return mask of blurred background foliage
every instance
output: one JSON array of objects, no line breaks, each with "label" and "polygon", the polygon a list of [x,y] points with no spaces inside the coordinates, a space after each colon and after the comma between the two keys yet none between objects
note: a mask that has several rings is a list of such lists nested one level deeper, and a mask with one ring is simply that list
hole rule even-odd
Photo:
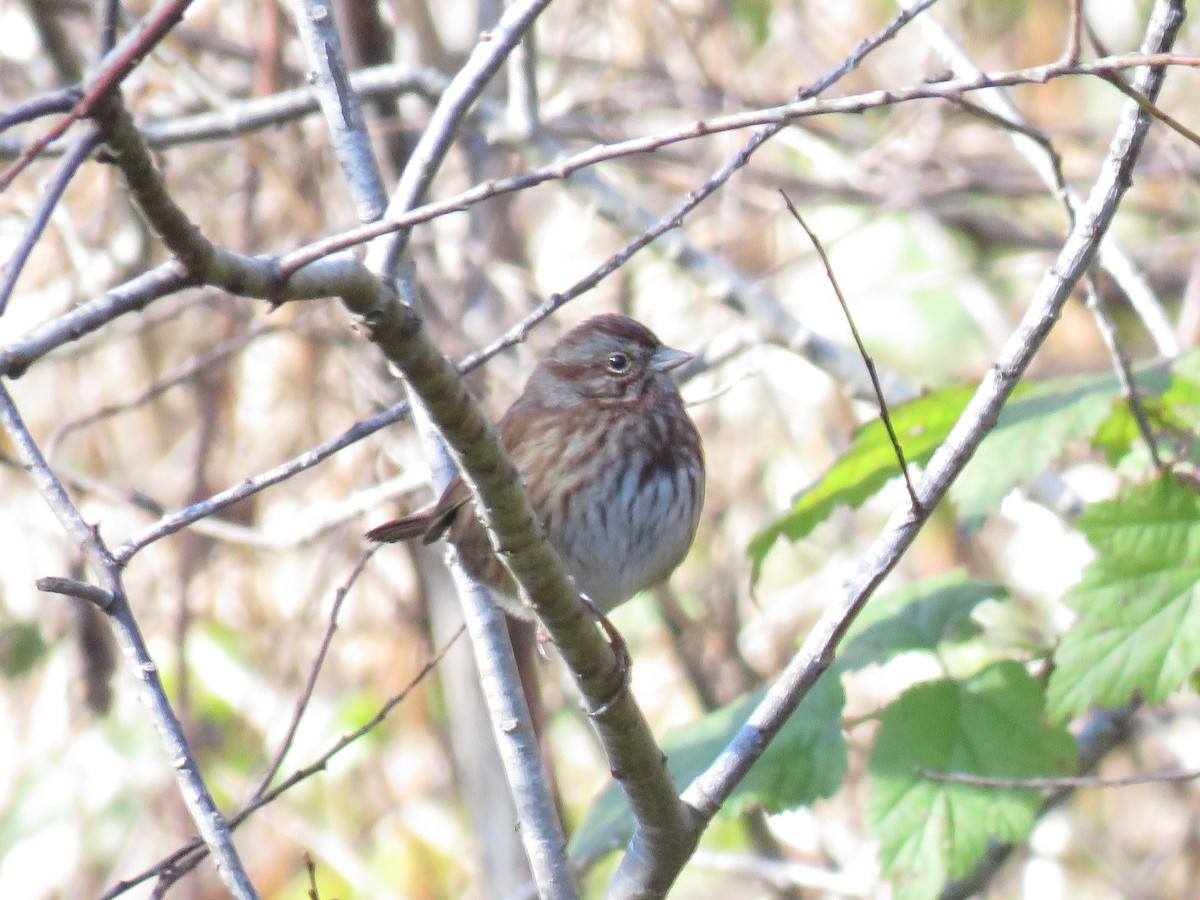
[{"label": "blurred background foliage", "polygon": [[[685,222],[683,234],[808,327],[849,348],[848,330],[819,260],[778,196],[784,189],[822,240],[871,354],[913,393],[977,381],[1011,331],[1069,225],[1064,211],[995,123],[951,102],[919,101],[789,126]],[[589,314],[620,309],[645,321],[670,345],[704,353],[683,389],[704,437],[710,470],[705,514],[692,554],[666,587],[613,616],[634,649],[633,690],[660,735],[769,683],[904,494],[898,483],[822,515],[803,542],[776,544],[753,585],[748,545],[839,457],[875,410],[727,300],[729,286],[646,251],[472,378],[487,408],[498,415],[554,336]],[[335,302],[294,303],[279,308],[199,289],[160,301],[42,359],[10,387],[32,431],[86,513],[114,547],[172,511],[285,462],[398,401],[403,391]],[[304,471],[136,554],[125,571],[128,592],[219,803],[235,810],[250,796],[283,738],[339,591],[364,549],[363,530],[427,497],[419,442],[406,423],[377,432]],[[0,895],[30,897],[95,897],[170,853],[193,835],[167,764],[97,612],[32,587],[45,574],[79,574],[77,552],[7,454],[0,489]],[[545,129],[565,147],[578,148],[671,129],[715,114],[783,104],[897,14],[886,0],[559,0],[538,23],[538,84]],[[487,828],[479,824],[450,728],[459,708],[445,679],[471,677],[444,666],[418,685],[381,726],[240,827],[236,841],[264,897],[298,897],[308,888],[302,854],[312,855],[322,898],[486,896]],[[565,290],[636,234],[606,220],[587,191],[557,181],[418,226],[413,239],[431,333],[452,358],[488,342],[553,292]],[[780,813],[717,823],[676,889],[677,896],[793,896],[744,859],[767,854],[854,876],[828,895],[888,896],[879,876],[880,838],[865,825],[875,714],[913,684],[942,688],[928,654],[884,655],[861,643],[844,677],[848,750],[828,798],[785,812],[752,795],[744,807]],[[1004,588],[968,601],[972,643],[940,661],[967,676],[1000,658],[1051,646],[1072,615],[1062,599],[1093,554],[1069,520],[1015,493],[965,530],[951,505],[935,514],[887,587],[953,573]],[[356,224],[321,118],[311,114],[233,137],[163,147],[158,157],[175,198],[213,241],[242,253],[279,253]],[[1196,788],[1184,783],[1086,792],[1041,820],[1028,843],[994,879],[991,896],[1191,896],[1200,864]],[[445,605],[436,556],[389,547],[376,554],[346,595],[329,655],[281,773],[306,765],[407,686],[446,635],[423,598]],[[266,0],[196,2],[184,22],[123,85],[140,123],[177,120],[305,85],[305,64],[288,7]],[[72,182],[23,274],[0,331],[3,344],[165,258],[110,166],[87,164]],[[1191,348],[1200,318],[1198,147],[1155,128],[1113,232]],[[497,8],[492,3],[345,0],[337,12],[355,66],[386,62],[451,76]],[[8,106],[66,83],[93,43],[90,5],[80,0],[0,1],[0,95]],[[944,0],[933,15],[983,70],[1041,65],[1062,53],[1070,5],[1062,0]],[[1066,179],[1084,192],[1095,177],[1124,97],[1099,79],[1070,78],[1012,89],[1011,100],[1060,152]],[[733,131],[600,165],[599,174],[631,201],[662,215],[740,149],[747,135]],[[569,826],[578,825],[609,778],[603,757],[554,660],[536,662],[545,690],[547,748]],[[1102,775],[1198,765],[1197,703],[1189,694],[1154,708],[1101,766]],[[436,197],[534,166],[540,157],[521,140],[471,125],[433,189]],[[915,23],[836,85],[835,95],[914,85],[947,67]],[[1038,377],[1107,371],[1109,359],[1090,313],[1072,300],[1034,367]],[[427,117],[431,98],[418,89],[367,108],[389,176]],[[1118,475],[1085,445],[1090,433],[1051,460],[1060,478],[1087,501],[1114,495]],[[7,259],[54,164],[40,161],[0,198],[0,248]],[[1093,3],[1085,10],[1100,39],[1116,52],[1137,48],[1149,3]],[[1157,351],[1118,286],[1100,280],[1127,353],[1142,360]],[[1183,69],[1169,77],[1160,106],[1179,117],[1194,112],[1195,74]],[[171,896],[220,897],[211,867],[201,866]],[[36,122],[2,137],[27,141],[41,132]],[[1179,51],[1198,52],[1194,24]]]}]

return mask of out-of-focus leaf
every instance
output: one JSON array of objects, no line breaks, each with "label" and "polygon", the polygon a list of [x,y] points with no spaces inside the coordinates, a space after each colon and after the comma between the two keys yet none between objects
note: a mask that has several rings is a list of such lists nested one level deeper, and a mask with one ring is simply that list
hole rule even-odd
[{"label": "out-of-focus leaf", "polygon": [[9,679],[20,677],[32,669],[45,654],[48,647],[42,636],[41,631],[35,624],[24,622],[10,622],[0,627],[0,674]]},{"label": "out-of-focus leaf", "polygon": [[988,777],[1021,778],[1061,775],[1073,770],[1075,759],[1074,740],[1065,729],[1042,725],[1043,697],[1041,686],[1015,661],[1003,661],[990,665],[965,682],[938,680],[913,686],[885,709],[868,768],[871,778],[868,815],[870,826],[881,842],[880,855],[884,873],[892,880],[897,897],[930,898],[946,880],[965,875],[984,852],[989,838],[1012,842],[1022,840],[1030,831],[1041,802],[1039,791],[1003,789],[929,779],[920,772],[959,773]]},{"label": "out-of-focus leaf", "polygon": [[730,10],[733,20],[746,31],[754,48],[761,48],[766,42],[770,35],[770,19],[773,6],[770,0],[736,0],[730,6]]},{"label": "out-of-focus leaf", "polygon": [[903,652],[924,650],[931,651],[945,641],[961,641],[977,635],[980,630],[970,618],[974,608],[985,600],[1006,598],[1009,592],[1003,586],[968,580],[964,572],[956,571],[927,579],[872,599],[849,631],[844,648],[838,655],[838,663],[844,669],[857,669],[873,663],[882,663]]},{"label": "out-of-focus leaf", "polygon": [[1080,614],[1080,619],[1065,635],[1055,655],[1056,666],[1049,683],[1048,694],[1050,714],[1058,721],[1096,706],[1114,705],[1127,701],[1137,691],[1149,701],[1157,703],[1184,684],[1200,665],[1200,497],[1169,475],[1126,489],[1118,499],[1089,505],[1077,525],[1099,554],[1064,600]]},{"label": "out-of-focus leaf", "polygon": [[[1186,445],[1193,444],[1192,435],[1200,426],[1200,387],[1187,372],[1194,368],[1192,364],[1200,354],[1194,353],[1174,362],[1170,383],[1158,397],[1148,392],[1144,377],[1140,373],[1135,376],[1141,407],[1156,438],[1173,452],[1191,449]],[[1123,398],[1114,402],[1110,415],[1097,427],[1092,439],[1093,446],[1103,451],[1109,464],[1116,467],[1140,444],[1141,436],[1129,405]],[[1179,442],[1172,441],[1172,436],[1181,435],[1183,440]],[[1142,447],[1142,458],[1149,456]],[[1139,468],[1145,470],[1144,458]],[[1182,444],[1182,448],[1174,447],[1175,442]]]},{"label": "out-of-focus leaf", "polygon": [[[828,672],[820,679],[722,809],[722,815],[732,815],[752,804],[773,812],[794,808],[837,792],[846,772],[846,750],[840,719],[845,697],[836,672]],[[729,744],[762,698],[763,691],[745,695],[729,705],[667,734],[662,743],[672,777],[681,789],[706,769]],[[589,858],[622,845],[633,832],[633,819],[623,794],[615,782],[601,792],[573,836],[570,850],[577,858]]]}]

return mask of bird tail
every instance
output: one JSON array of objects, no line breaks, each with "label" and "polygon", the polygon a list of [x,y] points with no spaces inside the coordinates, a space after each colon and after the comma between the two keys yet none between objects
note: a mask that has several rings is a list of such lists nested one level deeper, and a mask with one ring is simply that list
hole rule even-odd
[{"label": "bird tail", "polygon": [[430,525],[428,513],[418,513],[409,516],[387,522],[370,530],[365,534],[368,540],[379,543],[393,543],[406,541],[426,534]]}]

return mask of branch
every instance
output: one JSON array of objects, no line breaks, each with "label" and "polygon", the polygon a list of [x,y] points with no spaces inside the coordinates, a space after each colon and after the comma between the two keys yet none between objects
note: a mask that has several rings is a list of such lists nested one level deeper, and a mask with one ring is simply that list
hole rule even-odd
[{"label": "branch", "polygon": [[13,164],[0,175],[0,192],[4,191],[34,158],[54,139],[61,136],[73,123],[90,114],[107,93],[115,90],[121,82],[170,31],[181,19],[192,0],[164,0],[158,6],[145,16],[129,34],[105,56],[95,72],[84,81],[80,88],[82,95],[65,118],[58,123],[40,139],[29,145]]},{"label": "branch", "polygon": [[[1132,168],[1142,147],[1150,121],[1138,105],[1130,103],[1111,142],[1107,160],[1086,204],[1052,267],[1037,288],[1027,312],[941,448],[934,454],[917,489],[923,509],[933,510],[999,416],[1001,408],[1050,331],[1070,293],[1092,260],[1129,184]],[[828,608],[746,724],[713,765],[687,788],[683,796],[705,819],[712,817],[832,661],[837,645],[872,593],[915,538],[924,520],[906,506],[893,515],[856,574],[848,580],[842,597]],[[1157,0],[1145,42],[1147,54],[1168,49],[1184,19],[1181,0]],[[1165,75],[1161,68],[1140,70],[1136,88],[1148,97],[1155,98]]]},{"label": "branch", "polygon": [[[357,289],[345,268],[332,280],[333,272],[306,266],[370,240],[458,211],[501,194],[522,190],[548,181],[566,179],[600,162],[643,153],[710,134],[768,123],[790,123],[800,119],[834,112],[853,113],[917,99],[957,99],[961,94],[997,86],[1041,83],[1059,77],[1115,71],[1145,62],[1162,65],[1200,65],[1200,59],[1168,54],[1128,54],[1077,65],[1056,64],[892,91],[881,91],[832,100],[808,100],[766,110],[720,117],[658,135],[594,147],[523,174],[478,185],[443,200],[427,203],[401,215],[325,238],[275,258],[223,257],[224,266],[206,274],[210,282],[245,296],[272,299],[303,299]],[[725,301],[743,308],[765,329],[767,338],[791,347],[844,383],[861,384],[863,394],[869,389],[859,359],[819,337],[783,311],[777,301],[727,265],[696,249],[679,235],[670,235],[662,252],[689,268]],[[98,328],[119,315],[142,309],[159,296],[199,280],[178,270],[179,263],[168,263],[132,282],[70,312],[66,318],[47,323],[14,344],[0,348],[0,375],[19,376],[37,356]],[[134,296],[128,292],[143,289],[142,279],[179,279],[174,286],[152,296]],[[741,155],[699,190],[705,197],[745,163]],[[650,221],[648,216],[622,200],[628,212],[622,226],[633,228],[637,217],[646,216],[636,227],[640,232]],[[682,221],[678,210],[655,225],[655,237],[669,231]],[[529,326],[524,323],[503,339],[510,344],[523,339]],[[885,381],[885,392],[893,402],[908,394]],[[536,318],[543,318],[562,302],[554,296]],[[612,270],[608,267],[578,289],[587,290]],[[613,267],[645,245],[639,240]],[[604,204],[601,212],[615,218]]]},{"label": "branch", "polygon": [[1055,63],[934,83],[923,82],[906,88],[881,90],[827,100],[802,100],[769,108],[715,117],[657,134],[590,148],[527,173],[482,184],[440,202],[423,205],[409,212],[392,214],[380,222],[347,231],[294,252],[281,260],[286,272],[315,260],[390,233],[407,231],[415,224],[458,210],[501,194],[521,190],[549,181],[565,179],[579,171],[604,161],[649,153],[668,146],[724,132],[767,125],[788,125],[800,120],[833,113],[853,114],[926,99],[959,100],[962,95],[998,87],[1045,83],[1058,78],[1087,75],[1096,76],[1137,66],[1177,66],[1200,67],[1200,57],[1136,53],[1107,57],[1093,62],[1070,65]]},{"label": "branch", "polygon": [[[320,108],[317,91],[310,87],[299,87],[267,96],[234,101],[220,110],[179,117],[151,119],[141,124],[143,135],[149,147],[159,150],[192,143],[222,140],[254,133],[309,115]],[[448,79],[436,70],[400,64],[388,64],[354,72],[349,75],[350,86],[361,99],[392,99],[405,94],[416,94],[434,103]],[[0,131],[31,118],[68,110],[75,104],[74,96],[70,90],[63,90],[25,103],[0,116]],[[24,147],[18,140],[0,140],[0,158],[10,158],[22,154]],[[42,157],[62,155],[69,146],[65,141],[57,140],[47,146]]]},{"label": "branch", "polygon": [[183,801],[204,842],[217,861],[218,873],[231,894],[239,900],[251,900],[257,896],[233,845],[226,821],[213,800],[162,685],[157,666],[150,654],[124,591],[119,566],[100,537],[97,529],[87,523],[69,498],[32,438],[7,390],[0,383],[0,422],[47,504],[79,547],[101,584],[98,589],[108,595],[106,612],[112,622],[128,664],[140,687],[141,698],[148,710],[173,767]]},{"label": "branch", "polygon": [[360,223],[374,221],[384,213],[386,196],[381,175],[372,150],[358,95],[351,85],[331,5],[327,0],[294,0],[294,15],[309,64],[309,81],[315,91],[333,141],[334,150],[343,174],[347,180]]},{"label": "branch", "polygon": [[89,127],[86,133],[78,139],[60,161],[45,188],[19,242],[4,265],[0,281],[0,315],[4,314],[10,297],[29,257],[49,222],[52,213],[78,169],[100,142],[94,128]]},{"label": "branch", "polygon": [[[324,771],[335,756],[380,725],[438,665],[462,632],[460,627],[399,693],[393,696],[362,726],[337,740],[322,754],[308,765],[295,771],[275,787],[257,796],[229,820],[231,828],[236,829],[255,812],[271,803],[280,796],[318,772]],[[139,874],[118,883],[98,899],[109,900],[152,878],[158,877],[160,884],[172,883],[198,865],[208,854],[208,850],[199,840],[190,842]]]},{"label": "branch", "polygon": [[1096,776],[1045,777],[1037,778],[1008,778],[983,776],[959,772],[944,772],[919,769],[916,774],[933,781],[1013,790],[1032,789],[1086,788],[1110,788],[1159,783],[1178,783],[1200,779],[1200,769],[1176,770],[1112,778]]},{"label": "branch", "polygon": [[[1058,157],[1045,141],[1040,141],[1023,131],[1030,126],[1006,93],[998,89],[982,91],[979,99],[983,106],[1013,127],[1012,137],[1015,148],[1028,162],[1042,180],[1065,204],[1069,218],[1073,222],[1084,199],[1063,180]],[[1159,301],[1127,255],[1110,235],[1100,243],[1099,262],[1126,294],[1161,353],[1169,358],[1179,354],[1179,346]],[[985,77],[981,71],[935,20],[927,17],[921,22],[927,39],[950,64],[959,77]],[[1078,63],[1079,41],[1079,10],[1073,5],[1067,49],[1055,66],[1082,71],[1087,67]],[[1095,70],[1099,78],[1120,85],[1124,82],[1116,76],[1120,69]]]},{"label": "branch", "polygon": [[[503,616],[482,587],[474,582],[457,564],[450,565],[459,591],[495,737],[517,813],[520,838],[541,896],[572,899],[577,896],[555,799],[542,769],[539,743],[527,705]],[[386,194],[357,100],[347,83],[338,37],[327,0],[301,0],[300,25],[328,126],[361,219],[377,219],[386,206]],[[443,159],[454,132],[470,104],[507,53],[513,40],[529,29],[540,7],[537,3],[514,5],[497,27],[498,39],[487,41],[445,91],[402,176],[395,205],[413,206],[425,187],[414,187],[418,194],[405,196],[405,181],[418,166],[430,179]],[[416,307],[417,293],[410,266],[405,266],[403,276],[395,279],[407,308]],[[399,241],[389,240],[373,247],[377,269],[399,250]],[[445,458],[445,451],[436,435],[425,434],[432,459]],[[434,485],[443,490],[454,471],[445,463]],[[425,406],[413,401],[418,427],[427,421]]]}]

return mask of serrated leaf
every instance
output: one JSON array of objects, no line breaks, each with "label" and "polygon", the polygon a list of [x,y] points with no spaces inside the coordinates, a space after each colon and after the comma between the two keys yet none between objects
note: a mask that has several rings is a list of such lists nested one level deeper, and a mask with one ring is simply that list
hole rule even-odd
[{"label": "serrated leaf", "polygon": [[[797,496],[791,509],[753,538],[748,549],[752,562],[752,579],[757,580],[765,556],[781,536],[793,542],[806,536],[839,505],[858,506],[901,473],[894,449],[881,420],[876,419],[857,431],[850,446],[817,482]],[[975,389],[957,386],[940,390],[890,410],[890,415],[906,459],[911,464],[924,464],[943,441]]]},{"label": "serrated leaf", "polygon": [[838,665],[845,670],[859,669],[873,663],[883,663],[900,653],[923,650],[932,651],[945,641],[966,639],[978,635],[979,629],[971,619],[972,612],[980,602],[1008,597],[1007,589],[999,585],[972,581],[960,570],[927,579],[872,599],[849,631],[844,648],[838,655]]},{"label": "serrated leaf", "polygon": [[[840,719],[846,697],[835,671],[825,673],[721,809],[721,815],[733,815],[752,803],[772,812],[791,809],[834,794],[842,784],[846,769],[846,750]],[[748,694],[690,724],[670,731],[661,742],[672,775],[680,790],[706,769],[728,745],[763,697],[764,691]],[[590,858],[627,842],[635,825],[620,786],[613,782],[598,796],[571,838],[571,854],[577,858]]]},{"label": "serrated leaf", "polygon": [[[1042,473],[1072,440],[1101,440],[1099,446],[1110,454],[1126,451],[1135,434],[1115,376],[1107,374],[1058,379],[1030,386],[1021,385],[1008,402],[996,426],[951,490],[962,517],[975,521],[992,510],[1013,487]],[[752,562],[752,580],[756,581],[767,553],[782,536],[793,542],[804,538],[839,505],[859,506],[899,473],[899,467],[882,421],[875,420],[858,430],[849,448],[816,483],[796,497],[791,509],[753,538],[747,550]],[[890,412],[908,462],[922,465],[943,441],[975,389],[969,386],[948,387],[898,407]],[[1134,373],[1136,387],[1151,411],[1162,410],[1164,426],[1200,421],[1200,351],[1194,351],[1166,365],[1145,366]]]},{"label": "serrated leaf", "polygon": [[1136,691],[1152,702],[1160,702],[1182,685],[1200,666],[1200,497],[1168,475],[1145,484],[1129,487],[1118,499],[1089,505],[1076,524],[1099,554],[1064,599],[1081,617],[1066,634],[1055,654],[1056,665],[1048,687],[1049,709],[1057,721],[1096,706],[1109,706],[1127,702]]},{"label": "serrated leaf", "polygon": [[1059,458],[1070,441],[1089,439],[1111,411],[1113,401],[1121,392],[1115,375],[1107,374],[1058,379],[1033,385],[1007,403],[994,427],[950,490],[960,517],[975,524],[996,508],[1004,497],[1016,486],[1037,476]]},{"label": "serrated leaf", "polygon": [[1014,660],[991,664],[964,683],[943,679],[911,687],[882,712],[880,729],[867,767],[872,779],[867,809],[870,826],[881,842],[880,857],[885,875],[893,881],[897,897],[931,897],[946,880],[965,875],[984,852],[989,838],[1012,842],[1023,840],[1031,828],[1042,799],[1034,789],[1004,789],[933,780],[917,773],[921,770],[992,777],[1023,778],[1062,775],[1074,770],[1074,740],[1065,729],[1042,726],[1043,697],[1040,685]]}]

